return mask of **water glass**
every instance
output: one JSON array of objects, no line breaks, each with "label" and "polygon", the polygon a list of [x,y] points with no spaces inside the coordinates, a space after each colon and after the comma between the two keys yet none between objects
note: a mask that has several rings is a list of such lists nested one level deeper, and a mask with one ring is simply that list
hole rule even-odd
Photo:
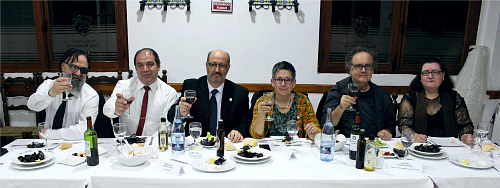
[{"label": "water glass", "polygon": [[405,155],[404,160],[407,160],[408,150],[408,149],[413,143],[415,139],[415,132],[413,130],[409,129],[404,129],[406,130],[403,130],[401,138],[401,143],[403,144],[405,151]]},{"label": "water glass", "polygon": [[114,124],[113,125],[113,132],[118,141],[119,144],[122,145],[122,142],[126,133],[127,129],[126,124],[124,123],[116,123]]},{"label": "water glass", "polygon": [[294,142],[294,138],[297,134],[298,129],[297,125],[297,121],[295,120],[289,120],[287,124],[287,131],[289,134],[291,138],[291,141],[292,151],[294,151],[293,147],[295,140]]},{"label": "water glass", "polygon": [[193,122],[189,124],[189,129],[191,137],[193,138],[194,146],[193,153],[192,151],[191,155],[201,155],[201,154],[198,150],[198,146],[199,142],[198,140],[200,136],[202,131],[202,127],[201,123],[197,122]]},{"label": "water glass", "polygon": [[43,137],[45,140],[45,147],[47,150],[48,146],[47,131],[49,129],[51,129],[51,124],[47,122],[40,122],[42,123],[38,123],[38,126],[39,136]]}]

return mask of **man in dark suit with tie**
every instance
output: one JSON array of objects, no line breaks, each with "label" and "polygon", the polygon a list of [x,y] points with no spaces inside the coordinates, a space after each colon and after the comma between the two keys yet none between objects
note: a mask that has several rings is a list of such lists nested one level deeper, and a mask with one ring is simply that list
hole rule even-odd
[{"label": "man in dark suit with tie", "polygon": [[[202,125],[202,137],[208,132],[214,135],[217,128],[217,123],[219,119],[223,119],[226,135],[224,135],[234,142],[242,141],[244,137],[248,136],[248,131],[251,121],[248,116],[249,104],[248,96],[249,90],[236,84],[225,78],[230,68],[230,58],[228,53],[222,50],[214,50],[209,53],[205,64],[208,74],[197,79],[188,79],[184,81],[179,102],[171,107],[168,114],[168,120],[172,122],[175,115],[175,105],[179,105],[181,116],[185,118],[189,111],[193,119],[184,119],[187,136],[189,133],[189,123],[194,122],[200,122]],[[195,102],[191,104],[187,103],[184,94],[185,90],[196,90],[196,98]]]}]

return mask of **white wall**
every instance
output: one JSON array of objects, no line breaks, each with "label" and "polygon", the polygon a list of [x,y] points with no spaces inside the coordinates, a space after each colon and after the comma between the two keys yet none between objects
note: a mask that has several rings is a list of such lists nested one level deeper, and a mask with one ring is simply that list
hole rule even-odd
[{"label": "white wall", "polygon": [[[242,0],[233,0],[233,13],[211,13],[210,8],[210,0],[191,1],[191,12],[177,9],[173,10],[169,8],[166,12],[159,9],[140,11],[138,0],[127,0],[127,9],[130,67],[133,68],[133,57],[136,51],[145,47],[153,48],[159,53],[162,63],[160,68],[168,70],[168,83],[179,83],[188,78],[195,78],[207,74],[204,65],[208,51],[216,49],[222,49],[228,51],[231,56],[231,68],[226,78],[238,83],[269,83],[272,66],[277,62],[284,60],[291,62],[297,70],[297,84],[333,84],[348,75],[346,74],[321,74],[317,72],[318,59],[320,0],[299,0],[299,13],[295,14],[293,10],[278,10],[273,14],[271,10],[261,10],[248,11],[248,1]],[[496,74],[500,68],[500,1],[483,1],[477,40],[477,45],[487,46],[491,49],[489,90],[500,90],[500,85],[494,85],[490,84],[499,79],[500,75]],[[415,75],[391,74],[374,74],[372,81],[379,85],[393,86],[408,85]],[[310,94],[310,100],[316,108],[320,98],[320,94]],[[19,74],[6,74],[6,76],[19,76]],[[497,102],[491,102],[490,106],[494,107]],[[489,115],[485,112],[485,118]]]}]

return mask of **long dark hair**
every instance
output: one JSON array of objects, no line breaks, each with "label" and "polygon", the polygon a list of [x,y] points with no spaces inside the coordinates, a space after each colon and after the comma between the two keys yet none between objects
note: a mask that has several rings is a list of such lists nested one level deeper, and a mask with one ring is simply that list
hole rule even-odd
[{"label": "long dark hair", "polygon": [[439,58],[436,58],[430,57],[423,60],[420,65],[416,76],[412,81],[410,85],[410,89],[416,91],[420,92],[424,91],[424,87],[422,84],[421,80],[422,74],[421,76],[422,69],[424,64],[429,63],[438,63],[441,69],[442,73],[445,73],[444,80],[439,87],[439,92],[447,92],[453,90],[454,86],[454,84],[448,71],[444,63],[441,62]]},{"label": "long dark hair", "polygon": [[90,70],[91,61],[87,53],[86,53],[82,50],[75,48],[70,48],[64,53],[60,60],[60,64],[59,67],[62,73],[62,69],[61,67],[64,62],[72,60],[72,62],[66,62],[70,64],[76,61],[78,61],[78,56],[83,55],[87,58],[88,68]]}]

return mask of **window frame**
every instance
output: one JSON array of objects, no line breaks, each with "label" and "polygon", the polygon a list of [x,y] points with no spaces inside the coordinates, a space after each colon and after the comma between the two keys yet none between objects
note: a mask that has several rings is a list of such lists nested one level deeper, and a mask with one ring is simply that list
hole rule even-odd
[{"label": "window frame", "polygon": [[[407,22],[409,1],[394,1],[393,14],[392,32],[390,52],[391,52],[389,62],[378,62],[378,67],[374,70],[378,73],[397,74],[413,74],[418,67],[418,65],[404,65],[403,61],[404,55],[404,48],[406,40],[405,30]],[[319,42],[318,61],[318,73],[345,73],[345,62],[341,62],[329,61],[331,37],[331,25],[332,7],[333,1],[321,1],[320,14]],[[470,0],[469,2],[468,13],[464,37],[464,44],[462,47],[461,65],[447,65],[450,74],[454,75],[458,74],[466,61],[470,45],[474,45],[476,41],[479,19],[481,8],[481,1]]]},{"label": "window frame", "polygon": [[[59,72],[59,60],[54,60],[53,55],[52,36],[50,31],[49,2],[48,0],[39,1],[37,0],[33,0],[33,10],[37,43],[38,58],[38,62],[1,62],[1,71],[6,73],[23,72]],[[127,16],[126,1],[116,0],[114,1],[115,9],[116,32],[117,42],[117,61],[92,61],[91,72],[110,72],[123,71],[125,72],[129,70],[128,38],[127,23]]]}]

